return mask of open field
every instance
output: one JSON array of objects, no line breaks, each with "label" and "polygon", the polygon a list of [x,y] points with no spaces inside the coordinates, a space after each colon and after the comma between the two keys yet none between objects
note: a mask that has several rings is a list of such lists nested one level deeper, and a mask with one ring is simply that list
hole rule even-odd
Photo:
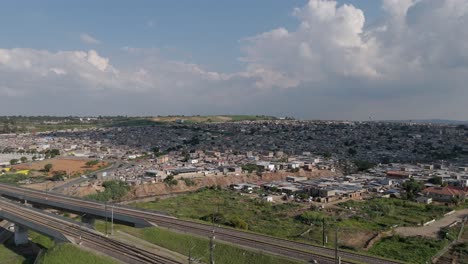
[{"label": "open field", "polygon": [[393,236],[391,237],[387,237],[378,242],[370,249],[370,253],[380,256],[399,260],[411,263],[429,263],[431,258],[448,243],[446,240],[438,240],[419,237],[407,237]]},{"label": "open field", "polygon": [[[205,263],[209,263],[209,239],[175,232],[162,228],[155,227],[139,229],[120,225],[115,225],[115,230],[127,233],[134,236],[170,250],[188,256],[191,248],[191,254],[193,258],[198,259]],[[304,262],[297,261],[262,253],[251,251],[226,243],[215,240],[215,245],[214,255],[215,263],[232,264],[299,264]],[[103,221],[96,221],[96,229],[100,231],[105,230]]]},{"label": "open field", "polygon": [[151,120],[158,122],[174,122],[178,120],[182,120],[188,123],[219,123],[223,122],[244,121],[267,120],[271,120],[276,119],[276,117],[259,115],[214,115],[212,116],[163,116],[155,117]]},{"label": "open field", "polygon": [[[325,221],[325,233],[328,238],[327,246],[334,247],[335,228],[338,228],[339,244],[340,248],[358,251],[363,251],[366,245],[370,239],[381,232],[388,232],[394,225],[407,226],[417,226],[420,222],[440,217],[452,209],[441,205],[423,205],[407,201],[392,199],[375,199],[367,201],[349,201],[340,203],[334,208],[328,208],[324,210],[310,209],[311,205],[303,203],[288,202],[280,203],[268,203],[263,201],[258,197],[252,197],[228,190],[203,189],[197,192],[159,200],[152,202],[137,203],[133,206],[147,209],[167,212],[171,215],[194,220],[212,222],[214,212],[216,224],[229,226],[269,235],[321,245],[322,241],[322,225]],[[374,255],[380,251],[374,249],[368,252]],[[400,250],[409,250],[404,248]]]},{"label": "open field", "polygon": [[294,219],[295,211],[302,211],[308,209],[298,204],[287,203],[281,204],[273,204],[262,201],[259,199],[253,199],[247,196],[243,196],[236,192],[223,190],[205,189],[194,193],[182,195],[175,197],[151,202],[134,204],[136,207],[153,210],[164,211],[172,215],[183,218],[211,221],[213,212],[216,212],[217,216],[216,222],[220,224],[231,225],[236,225],[232,222],[240,221],[244,222],[248,225],[244,227],[251,231],[287,238],[294,238],[308,229],[308,226]]},{"label": "open field", "polygon": [[60,159],[52,159],[22,164],[16,165],[12,167],[16,170],[34,170],[38,171],[43,170],[46,164],[52,164],[52,168],[48,175],[52,175],[56,172],[61,171],[65,171],[69,175],[76,175],[83,174],[88,171],[93,171],[108,165],[104,162],[100,162],[96,165],[92,166],[87,166],[86,162],[90,160],[68,159],[64,159],[58,158]]},{"label": "open field", "polygon": [[387,230],[392,227],[397,226],[416,226],[424,222],[430,221],[435,218],[440,218],[446,213],[452,210],[452,208],[442,205],[426,205],[404,200],[396,199],[391,199],[380,198],[364,201],[355,201],[353,200],[338,204],[344,209],[342,213],[344,215],[349,215],[349,217],[342,217],[344,218],[339,225],[340,227],[357,228],[378,231]]},{"label": "open field", "polygon": [[[326,213],[308,210],[311,205],[287,202],[274,204],[263,201],[259,198],[252,198],[234,191],[205,189],[197,192],[151,202],[137,203],[133,206],[147,209],[167,212],[171,215],[183,218],[212,222],[213,211],[216,215],[215,223],[245,229],[250,231],[288,239],[321,245],[323,240],[322,219],[325,218],[326,222],[325,234],[329,238],[327,246],[334,247],[334,227],[336,226],[334,218]],[[352,229],[353,236],[349,236],[350,230],[339,230],[340,242],[338,246],[349,249],[359,249],[364,247],[367,240],[371,239],[375,233],[366,229]],[[301,218],[302,214],[306,218]]]}]

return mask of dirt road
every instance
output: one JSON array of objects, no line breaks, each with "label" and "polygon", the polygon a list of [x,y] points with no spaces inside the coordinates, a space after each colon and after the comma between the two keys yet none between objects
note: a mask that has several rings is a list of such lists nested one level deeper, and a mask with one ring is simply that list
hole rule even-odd
[{"label": "dirt road", "polygon": [[438,233],[440,229],[449,225],[455,221],[460,221],[466,216],[468,216],[468,209],[463,209],[456,212],[452,214],[435,221],[435,222],[426,226],[418,227],[399,227],[395,229],[396,233],[402,236],[417,236],[419,235],[434,238],[438,238]]}]

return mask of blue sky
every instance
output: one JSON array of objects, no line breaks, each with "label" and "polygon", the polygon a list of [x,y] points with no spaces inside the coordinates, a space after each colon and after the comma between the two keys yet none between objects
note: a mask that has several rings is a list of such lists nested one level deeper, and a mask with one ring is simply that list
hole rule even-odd
[{"label": "blue sky", "polygon": [[[236,59],[241,56],[238,40],[281,26],[290,29],[297,27],[298,20],[292,15],[293,8],[302,6],[308,2],[304,0],[259,0],[255,1],[245,0],[157,1],[148,0],[134,1],[115,0],[93,1],[89,0],[75,1],[46,0],[42,1],[19,1],[2,1],[0,12],[0,46],[4,48],[13,48],[17,47],[53,50],[65,50],[86,49],[90,46],[79,41],[79,34],[86,33],[101,41],[100,45],[93,47],[102,54],[110,56],[126,46],[142,48],[158,48],[163,50],[163,54],[171,58],[200,63],[210,69],[221,69],[225,71],[238,70],[242,64]],[[368,22],[375,20],[380,11],[381,4],[376,0],[343,0],[338,2],[352,4],[366,12]]]},{"label": "blue sky", "polygon": [[429,118],[466,119],[468,111],[466,83],[468,79],[468,0],[237,0],[125,1],[121,0],[83,1],[44,0],[40,1],[5,0],[0,11],[0,93],[3,99],[0,110],[4,114],[38,114],[83,115],[116,114],[140,115],[177,114],[268,114],[315,119],[344,119],[367,120],[370,115],[375,119],[416,119]]}]

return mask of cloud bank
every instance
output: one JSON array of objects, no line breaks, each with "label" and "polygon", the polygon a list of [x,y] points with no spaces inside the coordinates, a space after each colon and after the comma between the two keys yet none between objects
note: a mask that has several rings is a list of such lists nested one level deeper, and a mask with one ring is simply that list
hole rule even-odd
[{"label": "cloud bank", "polygon": [[[296,28],[281,27],[242,39],[239,46],[243,54],[239,61],[246,66],[239,72],[227,73],[220,70],[209,70],[201,65],[168,59],[157,49],[123,48],[120,60],[126,62],[114,65],[113,60],[93,50],[83,51],[52,51],[29,49],[0,49],[0,92],[9,99],[0,109],[5,113],[90,114],[172,114],[246,113],[292,115],[305,118],[344,119],[367,119],[370,115],[375,119],[420,118],[442,118],[467,119],[468,75],[468,0],[382,0],[383,13],[379,20],[366,27],[366,13],[352,5],[325,0],[311,0],[304,6],[296,8],[291,12],[298,22]],[[100,43],[94,37],[82,35],[82,41],[91,44]]]}]

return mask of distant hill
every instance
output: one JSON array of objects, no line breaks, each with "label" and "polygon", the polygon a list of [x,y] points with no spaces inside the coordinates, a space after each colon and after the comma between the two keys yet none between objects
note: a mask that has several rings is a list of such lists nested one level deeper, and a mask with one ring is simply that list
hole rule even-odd
[{"label": "distant hill", "polygon": [[381,122],[391,122],[406,123],[410,122],[413,123],[417,123],[426,124],[424,123],[430,124],[428,123],[435,124],[447,124],[460,125],[464,125],[462,124],[468,125],[468,121],[455,120],[437,119],[424,119],[422,120],[381,120]]},{"label": "distant hill", "polygon": [[201,123],[220,123],[224,122],[243,121],[269,120],[274,120],[279,119],[273,116],[257,115],[223,115],[201,116],[160,116],[152,118],[152,121],[159,122],[166,122]]}]

